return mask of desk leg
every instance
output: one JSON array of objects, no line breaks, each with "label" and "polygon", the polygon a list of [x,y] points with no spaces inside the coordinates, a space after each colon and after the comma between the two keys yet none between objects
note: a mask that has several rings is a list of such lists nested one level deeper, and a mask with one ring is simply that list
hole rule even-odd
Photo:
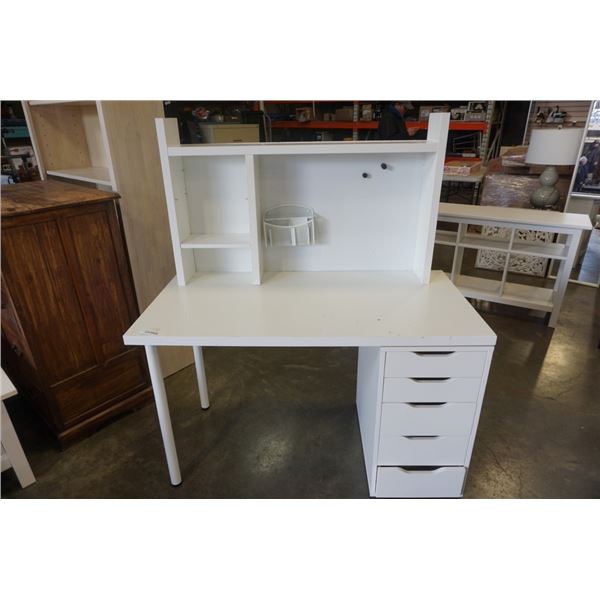
[{"label": "desk leg", "polygon": [[182,482],[172,428],[163,376],[156,346],[145,346],[146,353],[153,389],[155,401],[168,467],[170,478],[172,485],[178,485]]},{"label": "desk leg", "polygon": [[553,306],[548,326],[552,328],[556,327],[562,303],[566,290],[575,260],[582,232],[578,230],[568,234],[568,248],[566,260],[560,261],[560,265],[558,271],[554,288],[553,301]]},{"label": "desk leg", "polygon": [[202,351],[202,347],[198,346],[194,346],[193,348],[196,371],[200,396],[200,401],[202,409],[207,409],[210,407],[208,391],[205,371]]}]

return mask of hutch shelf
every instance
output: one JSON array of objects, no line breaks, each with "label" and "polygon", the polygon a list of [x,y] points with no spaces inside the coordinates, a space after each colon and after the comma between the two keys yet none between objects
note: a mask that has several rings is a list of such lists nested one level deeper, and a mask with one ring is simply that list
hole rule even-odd
[{"label": "hutch shelf", "polygon": [[[429,278],[435,219],[447,131],[448,115],[432,115],[425,141],[387,142],[341,142],[180,145],[176,120],[156,120],[178,284],[182,286],[210,271],[246,273],[249,283],[262,284],[264,271],[408,271],[420,282],[427,283]],[[263,237],[263,216],[286,204],[306,207],[314,217],[314,231],[309,245],[267,245]]]}]

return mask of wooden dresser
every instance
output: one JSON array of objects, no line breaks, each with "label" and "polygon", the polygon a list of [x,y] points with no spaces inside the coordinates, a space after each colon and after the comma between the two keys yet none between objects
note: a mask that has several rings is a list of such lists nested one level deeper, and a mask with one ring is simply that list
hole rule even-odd
[{"label": "wooden dresser", "polygon": [[139,314],[119,217],[118,194],[56,181],[45,181],[2,186],[1,212],[2,220],[2,364],[17,387],[33,404],[63,446],[90,433],[111,418],[152,398],[145,360],[141,349],[124,347],[122,335]]}]

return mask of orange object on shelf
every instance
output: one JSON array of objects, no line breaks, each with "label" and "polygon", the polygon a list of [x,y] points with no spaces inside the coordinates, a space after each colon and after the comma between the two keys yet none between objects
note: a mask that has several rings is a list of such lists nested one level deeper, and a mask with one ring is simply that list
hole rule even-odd
[{"label": "orange object on shelf", "polygon": [[[292,120],[287,121],[272,121],[272,128],[295,128],[318,129],[377,129],[379,121],[310,121],[300,122]],[[483,122],[450,121],[449,126],[449,131],[487,131],[487,124]],[[407,128],[412,128],[427,129],[428,121],[406,121]]]},{"label": "orange object on shelf", "polygon": [[467,162],[471,163],[472,162],[479,162],[482,160],[478,157],[470,157],[450,156],[446,156],[445,159],[445,164],[456,161]]},{"label": "orange object on shelf", "polygon": [[448,175],[469,176],[474,174],[481,169],[481,162],[475,162],[472,160],[454,159],[456,160],[449,160],[445,162],[444,170],[444,174]]},{"label": "orange object on shelf", "polygon": [[[467,121],[450,120],[449,125],[449,131],[487,131],[487,123],[483,122],[465,122]],[[413,128],[417,127],[420,129],[427,129],[428,125],[428,121],[405,121],[407,128]]]},{"label": "orange object on shelf", "polygon": [[271,126],[274,128],[293,128],[316,129],[353,129],[354,126],[359,124],[352,121],[318,121],[313,120],[304,122],[294,121],[273,121]]}]

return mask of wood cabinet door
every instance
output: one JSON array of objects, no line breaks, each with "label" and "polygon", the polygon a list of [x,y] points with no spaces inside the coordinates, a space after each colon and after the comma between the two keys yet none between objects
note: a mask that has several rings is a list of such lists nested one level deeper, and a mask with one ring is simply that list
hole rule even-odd
[{"label": "wood cabinet door", "polygon": [[51,385],[93,367],[97,363],[92,340],[88,333],[82,308],[73,281],[74,274],[70,270],[61,239],[58,220],[51,218],[41,219],[21,219],[13,226],[4,226],[2,233],[2,271],[17,313],[35,358],[38,369],[42,370],[47,383]]},{"label": "wood cabinet door", "polygon": [[104,203],[91,206],[66,215],[60,219],[59,225],[63,244],[66,250],[65,257],[73,275],[73,283],[82,309],[82,313],[94,350],[97,363],[102,364],[130,349],[124,346],[122,335],[138,315],[128,266],[113,203]]}]

